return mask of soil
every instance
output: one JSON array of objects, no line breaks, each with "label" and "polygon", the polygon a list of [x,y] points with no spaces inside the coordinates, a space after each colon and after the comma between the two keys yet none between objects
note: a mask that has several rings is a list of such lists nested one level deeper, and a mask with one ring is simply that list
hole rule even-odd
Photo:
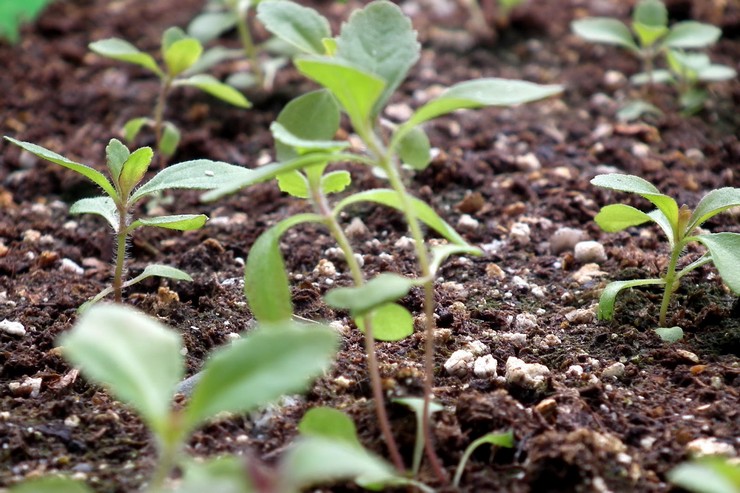
[{"label": "soil", "polygon": [[[619,74],[636,73],[638,62],[619,49],[588,44],[569,33],[569,21],[587,15],[628,16],[632,2],[569,0],[528,3],[516,10],[509,25],[483,41],[465,32],[466,13],[452,2],[405,1],[424,46],[422,58],[393,101],[398,112],[419,105],[430,89],[483,75],[564,84],[563,96],[517,108],[458,113],[427,125],[432,145],[440,151],[429,168],[409,179],[409,186],[472,243],[483,247],[485,256],[448,260],[436,284],[438,336],[434,395],[445,407],[435,421],[436,448],[450,476],[467,444],[487,432],[513,430],[517,445],[511,450],[478,450],[469,463],[460,490],[472,492],[673,492],[665,473],[688,457],[689,443],[709,437],[737,451],[740,426],[740,304],[709,265],[687,277],[672,300],[669,324],[683,327],[685,339],[670,345],[655,335],[660,292],[638,288],[620,296],[614,322],[598,322],[593,313],[600,292],[609,280],[659,276],[666,263],[666,245],[656,227],[604,234],[592,220],[602,205],[619,200],[645,209],[646,202],[590,186],[592,176],[610,169],[640,175],[683,203],[694,205],[709,189],[740,185],[740,82],[712,84],[712,98],[702,113],[684,117],[677,113],[674,89],[661,87],[651,97],[664,112],[638,123],[618,123],[614,113],[626,100],[640,96]],[[113,239],[99,218],[69,216],[69,204],[95,190],[78,175],[27,155],[0,141],[0,318],[22,323],[26,335],[0,334],[0,487],[59,470],[80,477],[100,492],[136,491],[151,471],[154,451],[149,435],[134,413],[85,380],[59,356],[54,340],[75,322],[77,307],[109,283]],[[19,46],[0,46],[0,132],[103,169],[104,147],[128,118],[149,114],[158,86],[141,70],[101,59],[87,51],[88,42],[116,35],[154,52],[164,27],[186,24],[203,6],[199,0],[173,2],[79,0],[54,2],[35,24],[26,28]],[[150,280],[128,290],[126,301],[180,331],[185,339],[189,375],[198,371],[208,354],[253,323],[241,290],[244,260],[254,239],[270,224],[307,207],[267,182],[212,204],[200,204],[196,193],[176,193],[155,205],[171,213],[207,213],[212,221],[201,230],[184,234],[139,230],[129,250],[131,276],[155,261],[184,269],[194,277],[192,284]],[[296,434],[296,423],[307,408],[324,404],[351,414],[367,447],[386,455],[372,410],[361,336],[344,313],[334,312],[321,301],[328,288],[350,282],[342,261],[333,255],[333,242],[321,228],[301,227],[284,236],[285,256],[292,277],[296,314],[311,320],[341,321],[347,328],[336,364],[304,398],[291,400],[265,414],[224,419],[195,433],[188,452],[204,457],[231,452],[273,461]],[[250,92],[255,108],[243,112],[191,91],[175,92],[167,112],[185,135],[174,162],[204,157],[255,168],[274,153],[268,125],[291,98],[313,87],[289,67],[279,72],[273,93]],[[401,217],[367,205],[350,211],[367,226],[352,237],[369,277],[383,271],[416,274]],[[693,17],[719,23],[725,35],[711,50],[713,60],[740,69],[740,7],[736,2],[668,1],[672,21]],[[376,344],[387,396],[420,396],[422,381],[422,337],[420,332],[401,342]],[[491,354],[498,363],[498,377],[450,376],[442,365],[460,348]],[[534,392],[504,381],[504,366],[511,356],[549,368],[546,390]],[[576,259],[571,245],[557,247],[555,232],[567,226],[604,245],[607,259],[591,265]],[[408,463],[413,445],[414,418],[403,408],[389,403],[393,428]],[[724,213],[706,223],[707,230],[740,232],[739,214]],[[337,25],[357,3],[316,3]],[[383,182],[363,169],[350,167],[357,189],[383,186]],[[418,316],[422,297],[414,291],[401,302]],[[315,268],[322,259],[335,263],[338,274],[329,277]],[[219,66],[218,77],[242,69],[244,61]],[[421,478],[444,491],[429,472],[423,469]],[[30,391],[27,379],[42,379],[38,393]],[[353,490],[347,485],[320,491]],[[233,32],[223,42],[235,44]]]}]

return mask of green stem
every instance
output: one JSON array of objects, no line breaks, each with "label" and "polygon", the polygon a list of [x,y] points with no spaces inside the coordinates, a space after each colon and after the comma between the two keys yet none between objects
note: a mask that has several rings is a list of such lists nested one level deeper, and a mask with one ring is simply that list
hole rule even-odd
[{"label": "green stem", "polygon": [[157,493],[162,490],[167,479],[177,463],[178,450],[178,446],[171,444],[163,446],[158,458],[157,465],[147,488],[148,493]]},{"label": "green stem", "polygon": [[154,111],[154,130],[157,153],[158,158],[160,162],[160,167],[164,167],[166,158],[161,154],[161,143],[163,131],[164,116],[166,105],[166,101],[172,86],[172,80],[169,75],[165,75],[162,79],[156,105]]},{"label": "green stem", "polygon": [[119,221],[118,230],[116,234],[116,238],[117,242],[115,255],[115,267],[113,281],[114,300],[118,303],[122,303],[122,295],[125,271],[125,262],[127,238],[128,237],[127,230],[128,224],[127,209],[122,206],[118,206]]},{"label": "green stem", "polygon": [[676,272],[676,267],[680,254],[684,247],[684,242],[678,242],[673,249],[666,274],[664,278],[665,282],[664,292],[659,315],[659,324],[662,328],[666,326],[667,316],[667,312],[670,302],[671,295],[676,289],[676,283],[679,279]]},{"label": "green stem", "polygon": [[[367,315],[363,317],[365,351],[367,355],[368,369],[374,401],[376,414],[379,422],[379,426],[394,465],[401,474],[405,474],[405,466],[391,429],[390,422],[386,410],[381,378],[375,350],[374,336],[371,317]],[[365,281],[361,267],[355,257],[350,243],[328,204],[326,198],[320,190],[320,184],[311,184],[311,190],[313,203],[318,213],[325,218],[327,227],[342,251],[356,287],[362,286]]]},{"label": "green stem", "polygon": [[240,16],[237,9],[235,13],[238,19],[237,24],[238,34],[244,50],[245,54],[250,61],[252,71],[260,88],[264,83],[264,74],[260,64],[257,50],[252,38],[248,24],[247,18]]}]

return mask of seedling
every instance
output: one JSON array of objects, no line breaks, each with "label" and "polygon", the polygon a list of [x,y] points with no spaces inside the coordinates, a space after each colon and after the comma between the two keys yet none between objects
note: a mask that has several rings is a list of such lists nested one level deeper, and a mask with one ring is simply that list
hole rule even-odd
[{"label": "seedling", "polygon": [[[668,310],[672,293],[678,288],[681,278],[693,270],[708,263],[713,263],[729,288],[736,294],[740,294],[740,234],[731,232],[707,233],[696,231],[699,227],[712,217],[732,207],[740,205],[740,188],[727,187],[711,191],[704,196],[693,211],[685,205],[679,207],[674,199],[662,193],[648,181],[633,175],[609,174],[597,176],[590,182],[594,185],[617,191],[637,194],[651,202],[658,208],[648,213],[624,204],[615,204],[604,206],[594,219],[598,225],[607,232],[615,232],[649,222],[656,222],[668,239],[670,255],[666,273],[660,278],[617,281],[609,284],[600,297],[598,317],[603,320],[612,320],[614,312],[616,297],[621,290],[637,286],[652,285],[663,286],[664,292],[659,315],[660,328],[666,328]],[[682,253],[690,243],[701,243],[707,250],[703,255],[678,271],[678,264]]]},{"label": "seedling", "polygon": [[79,173],[103,189],[105,196],[81,199],[71,206],[70,212],[74,214],[88,213],[103,216],[115,233],[115,262],[112,286],[106,288],[87,303],[94,303],[113,292],[115,301],[121,303],[123,290],[149,277],[155,276],[188,281],[192,280],[187,273],[172,267],[154,264],[147,266],[139,276],[125,282],[126,264],[126,250],[128,239],[136,229],[147,226],[184,231],[198,229],[208,220],[204,214],[160,216],[132,219],[135,205],[143,199],[164,190],[181,189],[193,189],[206,190],[222,187],[235,177],[249,171],[226,163],[201,159],[177,164],[160,171],[150,180],[141,184],[153,157],[153,151],[147,146],[130,153],[126,146],[116,139],[112,139],[106,148],[107,164],[109,179],[103,174],[90,166],[74,162],[58,154],[37,145],[5,137],[8,141],[41,158]]},{"label": "seedling", "polygon": [[[59,339],[65,358],[81,368],[83,375],[91,381],[106,386],[112,394],[137,412],[154,437],[158,453],[155,470],[144,490],[149,493],[205,491],[218,485],[217,491],[296,493],[312,485],[366,475],[386,481],[394,480],[393,469],[383,461],[364,450],[332,437],[304,437],[293,445],[274,469],[263,473],[258,464],[244,462],[243,457],[229,456],[198,463],[184,453],[184,446],[193,431],[224,413],[247,413],[276,400],[283,395],[306,391],[311,380],[327,369],[333,360],[338,343],[336,333],[329,327],[313,324],[309,328],[289,322],[258,328],[228,347],[218,350],[206,363],[187,405],[180,410],[172,407],[173,394],[184,373],[181,338],[176,332],[129,307],[101,304],[92,308],[81,317],[70,332]],[[56,477],[26,483],[12,489],[14,493],[28,492],[45,493],[64,491],[91,493],[91,488],[70,479]],[[167,479],[176,468],[183,472],[182,481],[168,484]]]},{"label": "seedling", "polygon": [[181,138],[180,132],[174,124],[164,120],[167,99],[173,88],[184,86],[195,87],[223,101],[241,108],[247,108],[251,106],[249,102],[239,91],[209,75],[196,72],[203,53],[203,46],[197,39],[187,36],[180,28],[172,27],[164,32],[161,44],[161,55],[164,61],[164,66],[159,66],[152,56],[143,52],[127,41],[117,38],[111,38],[90,43],[89,47],[93,52],[112,59],[140,66],[156,75],[160,81],[160,89],[152,117],[139,117],[129,120],[124,126],[123,132],[127,143],[133,143],[142,128],[146,125],[153,127],[157,152],[166,158],[173,156]]},{"label": "seedling", "polygon": [[26,0],[22,1],[6,1],[0,2],[0,39],[4,39],[13,44],[17,43],[20,38],[19,33],[20,27],[23,23],[32,22],[38,17],[52,0]]},{"label": "seedling", "polygon": [[[298,197],[308,198],[314,208],[314,214],[302,214],[282,221],[264,233],[251,248],[245,271],[245,291],[252,310],[258,320],[282,320],[292,315],[289,286],[279,246],[279,238],[289,227],[306,222],[324,223],[338,243],[350,270],[354,285],[329,292],[325,300],[332,307],[349,311],[358,327],[364,330],[371,384],[380,426],[394,464],[400,471],[405,468],[390,430],[383,403],[383,393],[374,353],[375,339],[398,340],[414,331],[411,313],[396,302],[414,286],[422,287],[425,298],[426,341],[424,425],[426,451],[439,478],[444,482],[444,474],[433,449],[429,420],[434,364],[434,280],[438,267],[451,254],[479,254],[479,250],[469,245],[425,203],[408,193],[402,178],[405,169],[422,170],[431,162],[429,141],[421,125],[434,118],[462,109],[512,105],[544,98],[560,92],[561,87],[491,78],[464,82],[456,85],[421,107],[405,122],[387,131],[380,128],[379,117],[393,93],[419,57],[420,48],[410,22],[394,4],[386,1],[376,1],[353,13],[337,37],[327,39],[321,15],[304,7],[301,15],[293,15],[299,5],[286,1],[269,1],[258,5],[258,17],[269,31],[305,53],[293,60],[299,71],[323,87],[322,91],[294,100],[271,128],[278,143],[277,163],[261,167],[246,179],[234,181],[232,185],[205,195],[205,199],[213,199],[256,183],[278,177],[281,189]],[[371,202],[396,209],[404,215],[414,241],[419,267],[419,277],[414,279],[392,274],[383,274],[367,282],[338,220],[340,213],[347,207],[358,202]],[[324,173],[328,164],[343,161],[363,163],[387,177],[392,188],[363,191],[347,197],[331,208],[325,196],[347,186],[350,180],[347,172]],[[338,127],[340,110],[347,115],[354,131],[366,146],[367,153],[346,152],[349,142],[332,140]],[[426,224],[450,243],[429,250],[420,223]]]},{"label": "seedling", "polygon": [[475,440],[467,447],[460,460],[453,481],[453,487],[457,488],[458,487],[468,460],[474,451],[481,446],[487,444],[500,447],[511,448],[514,446],[514,438],[512,430],[507,432],[497,433],[489,433]]}]

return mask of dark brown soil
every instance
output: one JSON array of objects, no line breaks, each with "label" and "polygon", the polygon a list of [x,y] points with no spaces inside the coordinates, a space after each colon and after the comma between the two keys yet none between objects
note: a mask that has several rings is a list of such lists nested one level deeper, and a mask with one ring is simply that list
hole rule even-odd
[{"label": "dark brown soil", "polygon": [[[672,88],[662,88],[653,96],[665,115],[634,124],[617,123],[614,114],[622,102],[638,95],[607,70],[635,73],[638,63],[617,48],[589,45],[568,33],[570,19],[590,14],[628,16],[630,2],[572,0],[532,2],[515,13],[509,28],[498,32],[496,42],[476,42],[460,29],[467,21],[460,9],[435,13],[433,1],[406,2],[425,46],[423,56],[394,103],[417,106],[419,91],[484,75],[564,84],[563,97],[517,108],[462,113],[431,123],[426,129],[439,153],[432,165],[408,183],[453,226],[468,213],[479,225],[459,228],[470,242],[485,247],[485,257],[448,260],[437,284],[436,398],[446,406],[435,423],[437,449],[450,475],[468,443],[487,432],[513,429],[516,449],[476,452],[463,478],[463,492],[667,492],[666,472],[687,458],[687,444],[698,438],[714,438],[737,449],[740,426],[740,304],[708,266],[687,277],[673,300],[669,322],[686,330],[685,340],[669,345],[654,335],[660,292],[636,289],[620,297],[614,322],[597,322],[588,312],[569,322],[574,309],[592,309],[608,280],[658,276],[666,261],[666,246],[655,228],[606,235],[591,221],[601,205],[620,199],[644,208],[645,202],[593,188],[588,180],[610,168],[642,176],[691,206],[712,188],[740,185],[740,83],[714,84],[708,109],[690,118],[677,115]],[[97,217],[70,217],[68,207],[76,199],[95,192],[84,179],[57,166],[31,158],[3,141],[0,145],[0,318],[23,323],[25,336],[0,333],[0,487],[59,470],[84,478],[98,491],[135,491],[152,468],[153,445],[135,414],[77,376],[54,349],[56,337],[75,323],[77,306],[105,287],[110,275],[112,237]],[[89,41],[120,35],[147,49],[155,50],[164,27],[186,24],[203,5],[199,0],[172,2],[78,0],[55,2],[15,47],[0,46],[0,133],[40,144],[78,161],[102,166],[105,145],[127,119],[149,113],[157,86],[143,71],[103,60],[87,51]],[[266,183],[213,204],[200,204],[196,193],[180,193],[159,205],[171,213],[205,212],[214,220],[201,231],[184,234],[140,230],[130,249],[132,275],[155,261],[183,268],[193,275],[194,283],[145,282],[127,292],[127,301],[182,332],[187,346],[189,374],[197,371],[210,351],[251,325],[251,316],[241,292],[242,262],[257,234],[279,219],[306,207]],[[384,455],[372,407],[360,332],[348,329],[336,365],[307,395],[264,419],[233,418],[209,426],[193,436],[190,452],[204,457],[232,451],[273,460],[295,434],[295,424],[308,406],[329,405],[352,415],[366,444]],[[174,162],[203,157],[254,167],[273,151],[268,125],[288,100],[311,86],[290,69],[281,71],[273,94],[251,94],[256,107],[242,112],[187,90],[174,95],[167,115],[179,124],[185,136]],[[330,285],[314,268],[324,258],[336,263],[335,285],[350,282],[342,262],[331,256],[332,240],[319,228],[299,228],[285,236],[286,260],[293,277],[296,312],[309,319],[349,322],[345,313],[334,313],[320,298]],[[414,274],[413,254],[396,243],[406,232],[401,217],[367,206],[352,211],[369,229],[354,240],[369,277],[383,270]],[[388,396],[421,395],[423,339],[419,331],[404,342],[377,344]],[[606,247],[607,257],[589,281],[571,249],[554,253],[549,240],[560,227],[574,227]],[[442,367],[452,353],[476,341],[498,361],[498,379],[449,376]],[[503,381],[504,365],[510,356],[547,366],[551,373],[545,393],[522,390]],[[740,70],[740,7],[729,1],[719,20],[726,34],[710,53],[715,60]],[[390,406],[393,427],[409,463],[413,444],[413,418],[402,408]],[[672,19],[716,17],[708,2],[670,1]],[[738,213],[719,215],[705,226],[710,230],[740,232]],[[381,187],[384,182],[352,167],[356,188]],[[338,23],[356,3],[318,5]],[[41,391],[35,398],[13,384],[40,377]],[[511,233],[517,222],[531,227],[529,241],[517,242]],[[401,301],[418,315],[422,296],[415,292]],[[542,166],[527,167],[515,158],[531,153]],[[65,258],[84,268],[82,275],[61,267]],[[228,64],[217,71],[222,76],[236,69]],[[422,477],[437,487],[428,471]]]}]

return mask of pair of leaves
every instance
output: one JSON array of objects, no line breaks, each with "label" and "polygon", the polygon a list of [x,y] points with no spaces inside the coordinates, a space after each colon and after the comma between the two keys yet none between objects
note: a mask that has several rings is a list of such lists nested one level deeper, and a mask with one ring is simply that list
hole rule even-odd
[{"label": "pair of leaves", "polygon": [[[73,329],[60,340],[66,358],[82,368],[83,373],[93,381],[106,385],[120,399],[133,407],[159,439],[164,439],[173,425],[171,404],[174,388],[182,378],[184,370],[181,352],[182,341],[178,335],[158,322],[128,307],[110,305],[94,306],[82,316]],[[183,439],[194,429],[221,412],[245,412],[266,404],[285,394],[304,391],[308,384],[308,378],[317,376],[328,367],[336,350],[337,336],[330,328],[322,326],[301,327],[289,321],[262,329],[258,329],[226,348],[221,349],[208,360],[183,416],[177,435]]]}]

